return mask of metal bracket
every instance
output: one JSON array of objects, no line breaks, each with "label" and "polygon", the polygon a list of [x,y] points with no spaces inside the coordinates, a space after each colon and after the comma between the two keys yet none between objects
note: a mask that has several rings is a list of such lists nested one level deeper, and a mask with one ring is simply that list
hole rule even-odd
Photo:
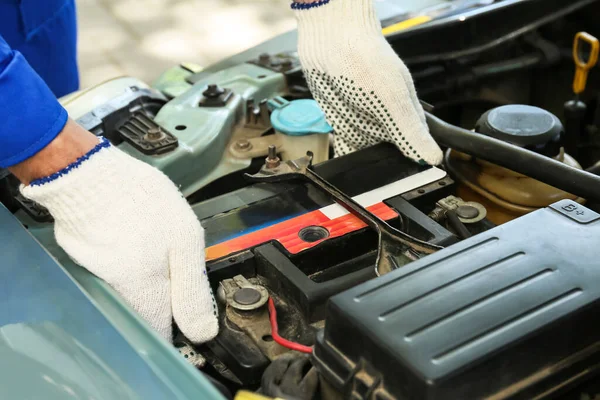
[{"label": "metal bracket", "polygon": [[249,99],[246,104],[246,113],[245,126],[246,128],[255,129],[259,130],[264,131],[271,128],[270,116],[268,107],[267,106],[267,100],[265,99],[256,104],[254,99]]},{"label": "metal bracket", "polygon": [[317,174],[310,168],[312,163],[312,153],[308,152],[307,156],[297,160],[280,163],[273,163],[268,161],[256,175],[246,175],[251,179],[258,182],[280,182],[300,178],[307,179],[316,186],[331,196],[334,200],[377,232],[379,239],[377,264],[375,271],[377,275],[384,275],[415,260],[420,253],[430,254],[442,249],[442,247],[425,242],[396,229],[367,210],[355,201]]},{"label": "metal bracket", "polygon": [[274,359],[288,350],[274,342],[271,335],[271,327],[269,319],[269,314],[265,305],[269,298],[268,290],[261,285],[252,283],[240,274],[231,279],[226,279],[220,282],[219,292],[221,292],[227,304],[226,313],[226,320],[231,322],[244,331],[269,359]]}]

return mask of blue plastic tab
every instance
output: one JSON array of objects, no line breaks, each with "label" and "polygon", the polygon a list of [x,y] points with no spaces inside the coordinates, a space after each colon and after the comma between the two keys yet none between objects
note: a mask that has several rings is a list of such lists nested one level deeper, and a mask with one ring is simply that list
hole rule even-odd
[{"label": "blue plastic tab", "polygon": [[302,136],[312,134],[330,134],[334,129],[327,123],[325,115],[316,101],[307,99],[299,100],[295,100],[290,102],[280,97],[276,97],[268,102],[268,107],[272,110],[271,119],[271,123],[276,130],[284,134],[292,136]]}]

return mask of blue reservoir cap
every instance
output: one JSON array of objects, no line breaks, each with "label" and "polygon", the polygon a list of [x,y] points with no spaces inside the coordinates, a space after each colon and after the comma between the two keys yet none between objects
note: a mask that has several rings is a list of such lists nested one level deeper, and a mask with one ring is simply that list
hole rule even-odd
[{"label": "blue reservoir cap", "polygon": [[302,136],[310,134],[330,134],[334,129],[327,123],[325,115],[316,101],[308,99],[294,100],[290,102],[280,97],[276,97],[268,102],[268,106],[272,111],[271,118],[271,122],[274,128],[281,133],[293,136]]}]

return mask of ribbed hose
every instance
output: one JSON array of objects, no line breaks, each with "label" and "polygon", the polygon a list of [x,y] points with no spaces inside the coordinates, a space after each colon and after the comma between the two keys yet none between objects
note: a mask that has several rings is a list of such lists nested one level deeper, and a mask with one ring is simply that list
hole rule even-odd
[{"label": "ribbed hose", "polygon": [[439,144],[470,155],[493,163],[530,177],[567,192],[589,200],[600,201],[600,176],[574,168],[555,160],[505,142],[446,123],[430,113],[426,112],[427,122],[432,136]]}]

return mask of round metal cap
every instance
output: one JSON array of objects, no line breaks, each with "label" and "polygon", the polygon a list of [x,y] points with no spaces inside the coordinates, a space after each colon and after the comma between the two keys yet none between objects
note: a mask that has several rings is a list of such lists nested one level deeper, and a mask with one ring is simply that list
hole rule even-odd
[{"label": "round metal cap", "polygon": [[463,206],[459,206],[456,210],[458,217],[466,219],[473,219],[478,217],[480,213],[478,209],[475,207],[468,205],[461,205]]},{"label": "round metal cap", "polygon": [[253,305],[261,300],[261,296],[260,292],[255,289],[251,288],[243,288],[234,293],[233,298],[234,301],[242,305]]}]

